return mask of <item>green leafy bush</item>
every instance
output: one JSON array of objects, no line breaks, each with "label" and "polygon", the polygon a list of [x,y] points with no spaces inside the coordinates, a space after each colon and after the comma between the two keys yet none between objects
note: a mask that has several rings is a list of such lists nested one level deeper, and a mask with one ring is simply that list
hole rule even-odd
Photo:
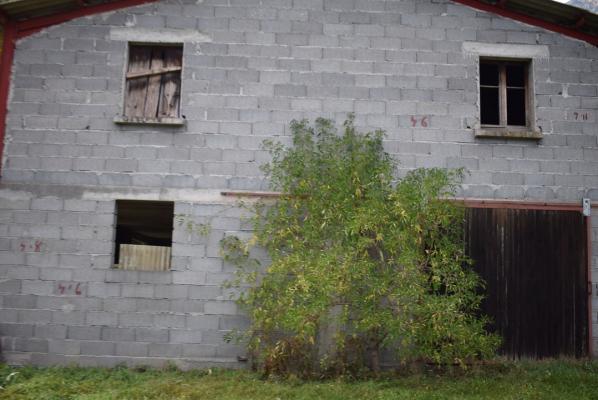
[{"label": "green leafy bush", "polygon": [[[363,368],[373,371],[379,371],[382,351],[392,351],[400,362],[418,360],[437,363],[462,364],[493,355],[500,340],[483,329],[488,319],[478,316],[482,281],[471,269],[471,260],[464,254],[463,231],[463,209],[453,202],[442,199],[452,195],[462,176],[461,170],[418,169],[395,181],[395,161],[383,150],[383,131],[361,134],[354,129],[353,118],[348,118],[340,135],[330,120],[318,119],[313,126],[304,121],[292,121],[293,146],[289,148],[273,143],[266,143],[273,160],[263,169],[271,179],[272,188],[283,193],[276,202],[255,205],[254,237],[246,243],[233,236],[224,239],[223,248],[226,259],[239,267],[238,284],[250,284],[239,300],[249,313],[252,323],[246,333],[256,366],[269,374],[352,373]],[[265,267],[249,256],[252,245],[265,248],[272,261]]]}]

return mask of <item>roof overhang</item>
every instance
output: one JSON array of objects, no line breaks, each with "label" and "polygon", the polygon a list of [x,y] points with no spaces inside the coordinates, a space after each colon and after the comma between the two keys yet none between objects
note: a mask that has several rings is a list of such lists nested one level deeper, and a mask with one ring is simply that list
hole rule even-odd
[{"label": "roof overhang", "polygon": [[[455,2],[543,28],[582,40],[598,46],[598,15],[582,9],[550,0],[452,0]],[[49,26],[60,23],[73,18],[151,2],[157,0],[0,0],[0,24],[4,25],[9,21],[15,22],[19,26],[17,37],[23,37]]]},{"label": "roof overhang", "polygon": [[0,21],[9,29],[8,25],[13,25],[16,30],[15,35],[16,39],[24,37],[50,26],[58,24],[76,18],[133,6],[154,2],[155,0],[0,0]]},{"label": "roof overhang", "polygon": [[598,47],[598,15],[586,10],[549,0],[453,0],[454,2],[466,5],[484,11],[500,15],[505,17],[566,35],[589,43]]}]

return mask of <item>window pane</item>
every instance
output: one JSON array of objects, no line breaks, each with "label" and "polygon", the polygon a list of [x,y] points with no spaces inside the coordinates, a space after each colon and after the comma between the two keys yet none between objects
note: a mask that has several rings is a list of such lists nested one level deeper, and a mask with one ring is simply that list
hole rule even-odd
[{"label": "window pane", "polygon": [[525,93],[525,89],[507,89],[507,125],[526,126],[526,116]]},{"label": "window pane", "polygon": [[480,63],[480,84],[483,85],[498,86],[499,79],[498,64]]},{"label": "window pane", "polygon": [[520,64],[516,65],[507,65],[506,68],[507,86],[524,87],[525,85],[525,70],[524,65]]},{"label": "window pane", "polygon": [[481,123],[484,125],[499,125],[499,93],[498,88],[480,88],[481,108]]}]

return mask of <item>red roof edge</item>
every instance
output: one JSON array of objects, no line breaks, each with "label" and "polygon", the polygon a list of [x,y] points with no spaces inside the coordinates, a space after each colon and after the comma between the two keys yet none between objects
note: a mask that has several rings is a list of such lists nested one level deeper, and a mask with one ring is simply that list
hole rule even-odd
[{"label": "red roof edge", "polygon": [[20,22],[17,22],[17,38],[25,37],[47,27],[65,22],[77,18],[124,8],[155,2],[157,0],[121,0],[90,6],[82,6],[72,11],[64,12],[48,16],[34,18]]},{"label": "red roof edge", "polygon": [[6,123],[7,106],[13,60],[17,29],[16,23],[10,21],[6,21],[3,26],[4,30],[4,36],[2,46],[2,54],[0,60],[0,173],[2,167],[1,163],[3,159],[4,142],[5,142],[4,138]]},{"label": "red roof edge", "polygon": [[585,41],[595,46],[598,46],[598,36],[591,35],[577,30],[573,28],[553,23],[534,17],[507,9],[499,6],[490,4],[477,0],[453,0],[454,2],[469,6],[476,9],[492,13],[532,25],[544,28],[548,30],[563,34],[573,38]]}]

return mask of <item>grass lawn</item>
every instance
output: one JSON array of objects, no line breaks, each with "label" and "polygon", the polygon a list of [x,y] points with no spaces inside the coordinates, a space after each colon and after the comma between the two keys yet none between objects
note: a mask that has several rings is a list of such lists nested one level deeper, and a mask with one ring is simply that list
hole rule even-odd
[{"label": "grass lawn", "polygon": [[440,375],[430,372],[382,379],[358,381],[336,380],[313,382],[262,380],[255,374],[243,371],[198,371],[182,372],[174,370],[160,370],[136,371],[124,368],[108,369],[76,368],[16,368],[0,365],[0,400],[33,399],[37,400],[102,399],[211,399],[225,400],[242,399],[269,399],[273,400],[300,399],[336,399],[340,400],[357,399],[557,399],[598,399],[598,362],[568,361],[536,362],[508,363],[481,368],[477,367],[465,372],[444,373]]}]

